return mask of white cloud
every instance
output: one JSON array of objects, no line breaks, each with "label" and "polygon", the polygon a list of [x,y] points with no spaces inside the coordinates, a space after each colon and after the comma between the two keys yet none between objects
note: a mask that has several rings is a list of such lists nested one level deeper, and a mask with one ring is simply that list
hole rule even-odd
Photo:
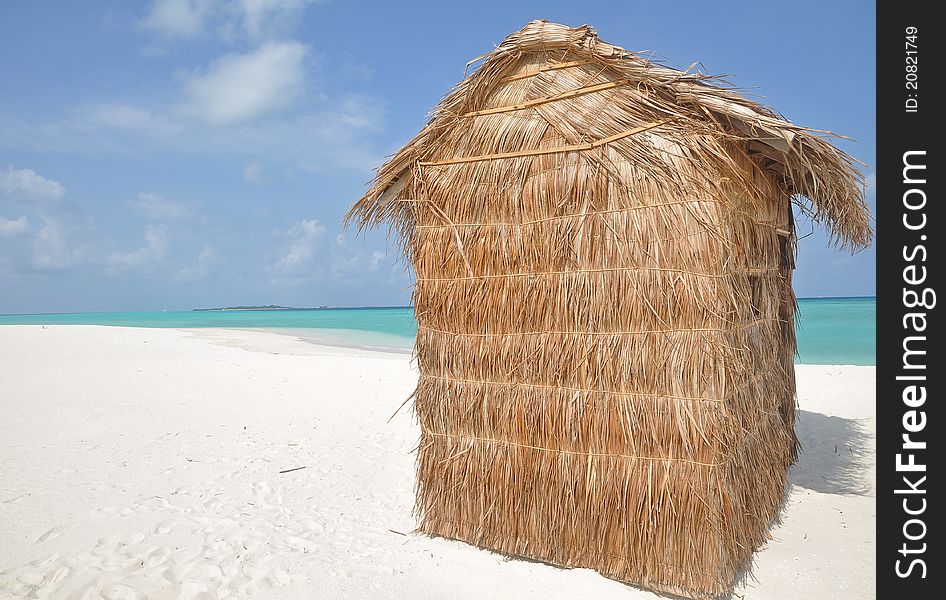
[{"label": "white cloud", "polygon": [[162,36],[170,38],[182,38],[195,37],[213,28],[225,40],[238,34],[254,39],[284,33],[293,29],[298,25],[300,15],[313,0],[153,0],[147,14],[140,23],[142,27]]},{"label": "white cloud", "polygon": [[264,169],[264,165],[257,161],[252,161],[245,166],[243,173],[243,179],[248,183],[257,184],[262,182],[262,177]]},{"label": "white cloud", "polygon": [[187,78],[185,86],[186,100],[180,109],[186,114],[215,125],[225,125],[244,121],[288,106],[300,92],[304,84],[306,47],[298,42],[266,43],[254,51],[244,54],[228,54],[217,59],[203,72],[192,74]]},{"label": "white cloud", "polygon": [[145,239],[147,243],[147,247],[152,251],[155,256],[159,258],[163,257],[166,253],[169,245],[168,240],[169,238],[167,228],[162,225],[148,225],[145,231]]},{"label": "white cloud", "polygon": [[277,260],[274,266],[276,270],[284,272],[294,272],[309,265],[315,254],[317,242],[327,230],[317,219],[301,220],[281,234],[292,239],[286,250]]},{"label": "white cloud", "polygon": [[86,118],[81,112],[71,111],[63,115],[51,115],[38,119],[29,119],[10,113],[0,112],[0,147],[12,149],[19,152],[25,151],[40,153],[54,152],[85,156],[107,152],[120,154],[128,152],[127,146],[104,131],[101,125]]},{"label": "white cloud", "polygon": [[[343,168],[369,172],[383,161],[383,155],[394,148],[377,148],[377,134],[385,129],[386,118],[384,101],[358,93],[327,96],[308,86],[304,59],[294,60],[306,51],[304,46],[294,43],[268,45],[250,53],[225,56],[206,68],[180,77],[179,86],[165,85],[146,100],[120,99],[84,105],[64,117],[31,123],[0,112],[0,146],[20,151],[134,155],[155,148],[204,158],[210,156],[233,158],[244,165],[265,156],[267,173],[279,165],[310,171],[323,171]],[[255,167],[250,166],[246,180],[252,182]],[[259,65],[273,63],[272,73]],[[295,96],[299,101],[289,105]]]},{"label": "white cloud", "polygon": [[379,268],[381,261],[387,258],[387,254],[383,252],[377,251],[373,251],[369,260],[369,271],[375,271]]},{"label": "white cloud", "polygon": [[142,247],[137,250],[126,253],[112,253],[105,259],[110,271],[115,272],[136,269],[142,269],[152,260],[152,255],[147,247]]},{"label": "white cloud", "polygon": [[[296,159],[302,168],[313,171],[318,171],[337,166],[371,171],[384,161],[382,153],[374,151],[365,141],[370,134],[383,130],[386,123],[386,112],[383,103],[373,98],[361,95],[349,94],[339,99],[334,108],[318,114],[307,115],[296,123],[288,124],[281,138],[295,143],[289,147],[297,153]],[[317,139],[320,143],[313,143]]]},{"label": "white cloud", "polygon": [[149,11],[141,23],[142,27],[164,36],[173,37],[188,37],[196,35],[203,29],[205,21],[212,6],[212,2],[208,0],[154,0],[151,4]]},{"label": "white cloud", "polygon": [[61,199],[64,195],[66,190],[62,185],[53,180],[47,179],[30,169],[16,169],[12,166],[7,166],[6,170],[0,172],[0,190],[11,197],[32,200],[54,201]]},{"label": "white cloud", "polygon": [[336,109],[332,112],[333,124],[341,128],[370,131],[376,131],[383,127],[385,119],[385,111],[380,102],[373,98],[357,94],[349,94],[341,98]]},{"label": "white cloud", "polygon": [[47,178],[30,169],[19,169],[8,165],[5,170],[0,170],[0,197],[8,197],[18,204],[26,204],[28,213],[13,219],[0,217],[0,238],[8,238],[5,249],[7,266],[25,271],[59,271],[89,262],[94,253],[94,227],[91,220],[82,209],[66,198],[66,188],[58,182]]},{"label": "white cloud", "polygon": [[106,257],[106,264],[111,272],[117,272],[135,269],[142,270],[147,270],[153,267],[154,263],[166,255],[169,247],[169,236],[167,228],[163,225],[150,225],[146,227],[144,235],[145,245],[139,249],[125,253],[113,252]]},{"label": "white cloud", "polygon": [[89,248],[79,240],[88,228],[88,224],[84,225],[67,215],[56,215],[46,214],[41,217],[42,224],[38,226],[33,242],[33,255],[32,259],[33,267],[40,270],[61,270],[69,268],[86,261],[89,257]]},{"label": "white cloud", "polygon": [[316,219],[312,219],[310,220],[302,220],[297,226],[298,228],[306,239],[315,239],[325,233],[325,227]]},{"label": "white cloud", "polygon": [[166,137],[180,134],[184,129],[183,125],[152,109],[120,103],[101,103],[85,107],[76,113],[76,122],[74,126],[78,129],[92,131],[102,128],[121,130],[154,137]]},{"label": "white cloud", "polygon": [[27,219],[24,215],[16,219],[8,219],[0,216],[0,238],[11,237],[22,234],[28,231],[30,227]]},{"label": "white cloud", "polygon": [[364,270],[359,268],[362,263],[362,256],[357,254],[345,254],[335,252],[331,258],[329,266],[332,278],[337,280],[343,278],[347,279],[356,274],[360,274]]},{"label": "white cloud", "polygon": [[147,192],[138,193],[138,196],[136,200],[129,202],[129,206],[136,211],[152,219],[181,219],[190,217],[194,215],[194,207],[188,203],[167,198],[158,193]]},{"label": "white cloud", "polygon": [[240,0],[236,5],[238,14],[241,19],[244,32],[250,37],[255,38],[290,28],[297,22],[299,16],[307,5],[312,3],[312,0]]},{"label": "white cloud", "polygon": [[343,234],[337,236],[329,252],[327,263],[332,278],[337,281],[344,280],[350,282],[358,281],[377,280],[378,275],[367,276],[367,274],[376,272],[382,267],[383,263],[389,256],[385,251],[374,250],[369,254],[357,244],[350,244]]},{"label": "white cloud", "polygon": [[180,268],[177,274],[178,280],[189,281],[194,281],[206,275],[214,265],[220,261],[220,255],[216,248],[208,245],[203,247],[196,257],[193,263]]}]

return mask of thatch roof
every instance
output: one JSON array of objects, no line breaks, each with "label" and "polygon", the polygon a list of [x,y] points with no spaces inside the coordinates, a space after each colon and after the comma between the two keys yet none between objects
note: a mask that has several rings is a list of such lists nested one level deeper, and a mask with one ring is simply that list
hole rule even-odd
[{"label": "thatch roof", "polygon": [[[479,69],[461,82],[437,105],[427,126],[380,168],[368,192],[351,208],[345,219],[362,227],[386,223],[406,234],[413,223],[409,199],[401,198],[419,163],[440,163],[483,155],[469,150],[496,145],[496,152],[529,152],[538,149],[543,130],[553,128],[575,144],[573,150],[580,152],[605,145],[629,160],[652,162],[662,151],[657,136],[673,139],[686,149],[691,168],[717,174],[738,171],[725,147],[726,141],[745,141],[744,150],[764,167],[782,176],[785,189],[816,222],[826,227],[835,242],[854,250],[867,246],[872,238],[862,176],[851,157],[827,142],[832,133],[793,125],[774,111],[748,99],[723,84],[719,77],[666,67],[620,47],[601,41],[589,25],[573,28],[540,20],[531,22],[484,57]],[[529,54],[537,56],[535,72],[508,77],[510,70]],[[525,118],[513,129],[508,120],[475,119],[491,114],[514,114]],[[673,177],[663,170],[654,176]],[[546,66],[557,55],[560,63]],[[654,135],[643,135],[653,127]]]}]

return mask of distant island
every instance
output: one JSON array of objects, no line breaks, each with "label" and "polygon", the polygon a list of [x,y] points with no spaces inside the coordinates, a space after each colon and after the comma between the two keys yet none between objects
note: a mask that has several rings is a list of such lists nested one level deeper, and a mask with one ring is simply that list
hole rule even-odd
[{"label": "distant island", "polygon": [[195,308],[191,309],[192,312],[255,311],[270,311],[274,310],[287,311],[339,310],[365,310],[388,309],[409,309],[411,306],[332,306],[324,305],[309,307],[290,307],[278,305],[243,305],[239,306],[218,307],[204,308]]},{"label": "distant island", "polygon": [[[277,305],[261,305],[257,306],[235,306],[225,307],[197,308],[193,309],[194,312],[217,311],[241,311],[264,310],[312,310],[310,309],[302,309]],[[329,308],[326,306],[319,306],[318,309]]]}]

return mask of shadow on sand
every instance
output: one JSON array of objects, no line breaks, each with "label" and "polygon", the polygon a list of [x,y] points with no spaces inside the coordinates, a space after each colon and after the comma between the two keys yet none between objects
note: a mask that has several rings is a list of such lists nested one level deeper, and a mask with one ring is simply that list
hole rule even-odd
[{"label": "shadow on sand", "polygon": [[[848,495],[866,495],[872,493],[872,484],[869,474],[869,467],[874,455],[869,436],[857,420],[825,415],[807,411],[799,410],[796,416],[795,431],[801,445],[797,462],[789,471],[789,485],[779,507],[778,515],[770,527],[770,532],[781,524],[787,509],[792,485],[822,493]],[[742,571],[735,580],[735,593],[722,596],[717,600],[733,600],[745,597],[746,590],[742,587],[750,580],[754,580],[751,571]]]},{"label": "shadow on sand", "polygon": [[795,429],[801,445],[797,463],[789,471],[789,480],[791,484],[822,493],[863,495],[872,492],[868,468],[873,458],[873,450],[869,444],[869,436],[858,421],[806,411],[798,411]]}]

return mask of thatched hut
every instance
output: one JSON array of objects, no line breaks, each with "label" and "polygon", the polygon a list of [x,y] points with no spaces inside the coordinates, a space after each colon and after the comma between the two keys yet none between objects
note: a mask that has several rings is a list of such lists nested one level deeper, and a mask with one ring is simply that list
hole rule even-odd
[{"label": "thatched hut", "polygon": [[702,74],[670,69],[598,39],[593,29],[535,21],[510,36],[440,103],[426,127],[380,169],[372,187],[346,217],[360,226],[391,225],[416,272],[414,303],[419,327],[415,350],[420,376],[414,399],[420,426],[416,509],[421,531],[567,567],[589,567],[631,584],[699,598],[729,592],[776,517],[796,451],[792,269],[795,245],[792,202],[798,202],[844,246],[863,247],[872,237],[860,176],[851,159],[813,131],[796,126]]}]

